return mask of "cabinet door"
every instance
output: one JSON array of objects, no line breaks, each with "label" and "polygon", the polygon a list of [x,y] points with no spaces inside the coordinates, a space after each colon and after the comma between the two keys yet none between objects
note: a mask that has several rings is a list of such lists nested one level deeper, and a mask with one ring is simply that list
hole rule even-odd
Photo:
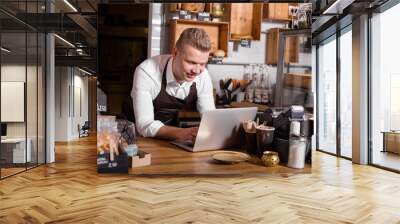
[{"label": "cabinet door", "polygon": [[[276,65],[278,61],[278,49],[279,45],[280,29],[278,28],[273,28],[268,30],[267,37],[267,64],[269,64]],[[296,62],[298,62],[299,44],[298,37],[287,37],[286,39],[284,57],[286,63],[291,62],[291,63]]]},{"label": "cabinet door", "polygon": [[277,20],[290,20],[288,11],[289,5],[288,3],[265,3],[263,7],[263,17],[264,19]]},{"label": "cabinet door", "polygon": [[246,36],[252,36],[253,20],[253,4],[251,3],[233,3],[235,4],[230,4],[230,26],[231,34],[236,34]]},{"label": "cabinet door", "polygon": [[297,37],[291,36],[293,37],[288,37],[286,38],[285,55],[285,62],[296,63],[299,61],[299,37]]},{"label": "cabinet door", "polygon": [[230,36],[231,40],[249,39],[254,40],[260,40],[261,26],[263,17],[262,16],[263,5],[260,3],[225,3],[224,6],[225,12],[225,16],[224,20],[230,23],[229,27],[230,31]]},{"label": "cabinet door", "polygon": [[267,46],[266,44],[267,50],[267,64],[277,64],[278,42],[278,35],[279,29],[275,28],[268,30],[267,37]]},{"label": "cabinet door", "polygon": [[289,4],[287,3],[275,3],[275,19],[284,20],[289,20],[289,14],[288,10]]}]

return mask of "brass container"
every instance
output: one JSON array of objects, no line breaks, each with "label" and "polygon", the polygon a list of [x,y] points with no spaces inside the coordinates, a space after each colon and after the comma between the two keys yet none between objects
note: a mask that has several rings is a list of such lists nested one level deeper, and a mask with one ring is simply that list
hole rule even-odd
[{"label": "brass container", "polygon": [[213,3],[212,6],[212,11],[211,9],[212,13],[211,11],[212,16],[218,18],[223,17],[224,11],[223,7],[222,9],[222,4],[220,3]]},{"label": "brass container", "polygon": [[181,9],[184,10],[195,13],[202,12],[204,11],[205,7],[205,3],[181,3]]},{"label": "brass container", "polygon": [[178,12],[176,11],[180,10],[181,6],[181,3],[170,3],[168,4],[169,8],[169,11],[172,12]]},{"label": "brass container", "polygon": [[267,151],[263,152],[263,155],[261,159],[266,167],[273,167],[278,165],[280,161],[279,158],[278,153],[276,152],[270,151]]}]

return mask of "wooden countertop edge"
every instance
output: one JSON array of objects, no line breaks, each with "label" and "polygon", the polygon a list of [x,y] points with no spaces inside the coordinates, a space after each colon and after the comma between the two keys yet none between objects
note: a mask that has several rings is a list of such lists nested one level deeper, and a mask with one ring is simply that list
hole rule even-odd
[{"label": "wooden countertop edge", "polygon": [[[163,178],[195,178],[199,177],[216,178],[230,178],[251,177],[269,177],[267,176],[276,177],[283,177],[287,178],[294,175],[304,174],[307,175],[312,173],[310,168],[309,171],[305,171],[289,173],[253,173],[231,174],[177,174],[146,174],[140,173],[142,174],[127,173],[130,175],[128,176],[141,177]],[[305,168],[303,169],[307,170],[309,169]]]}]

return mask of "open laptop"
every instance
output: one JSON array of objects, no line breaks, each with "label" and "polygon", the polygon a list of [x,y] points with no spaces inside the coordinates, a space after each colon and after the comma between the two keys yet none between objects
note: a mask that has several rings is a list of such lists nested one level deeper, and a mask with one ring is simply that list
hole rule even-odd
[{"label": "open laptop", "polygon": [[214,150],[238,146],[240,143],[240,127],[242,121],[251,120],[255,119],[257,112],[257,107],[250,107],[248,108],[239,108],[219,109],[207,111],[203,113],[195,142],[185,142],[173,141],[171,143],[180,147],[186,150],[194,152],[210,150]]}]

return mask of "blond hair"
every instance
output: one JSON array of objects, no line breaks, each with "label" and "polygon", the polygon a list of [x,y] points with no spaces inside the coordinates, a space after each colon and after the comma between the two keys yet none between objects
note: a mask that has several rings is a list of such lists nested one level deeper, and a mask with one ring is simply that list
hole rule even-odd
[{"label": "blond hair", "polygon": [[208,35],[204,30],[205,29],[197,28],[186,28],[181,34],[179,38],[176,43],[176,48],[178,49],[182,49],[182,47],[186,44],[187,44],[201,51],[206,52],[207,52],[211,50],[211,43],[210,39]]}]

